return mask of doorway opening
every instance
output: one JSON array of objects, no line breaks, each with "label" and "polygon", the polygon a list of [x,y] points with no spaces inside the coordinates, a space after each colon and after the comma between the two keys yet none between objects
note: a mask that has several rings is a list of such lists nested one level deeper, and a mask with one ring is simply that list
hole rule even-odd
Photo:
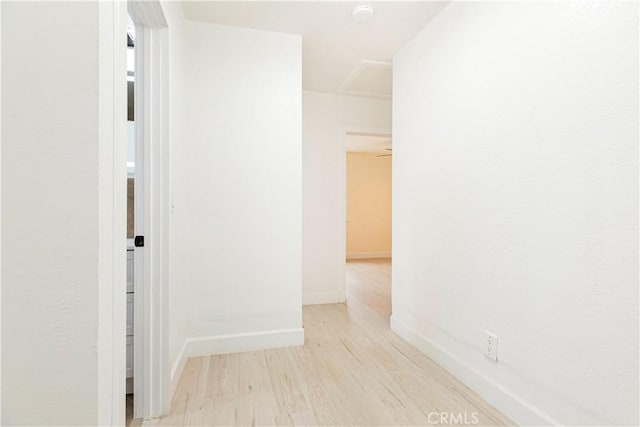
[{"label": "doorway opening", "polygon": [[126,426],[130,425],[134,412],[134,342],[135,284],[135,231],[136,203],[135,191],[136,181],[136,173],[135,166],[136,154],[135,81],[135,62],[136,57],[135,42],[135,24],[127,13],[128,22],[127,27],[127,163],[127,227],[126,231],[127,245],[126,251],[127,263],[126,308]]},{"label": "doorway opening", "polygon": [[168,116],[168,25],[161,6],[157,0],[127,2],[128,23],[127,44],[119,47],[126,50],[128,97],[127,211],[127,349],[126,353],[127,397],[127,425],[133,419],[146,419],[166,415],[170,399],[168,357],[168,250],[170,204],[169,199]]},{"label": "doorway opening", "polygon": [[[391,131],[353,129],[345,130],[344,138],[345,158],[344,164],[345,176],[344,182],[345,250],[345,300],[349,301],[353,296],[362,291],[361,287],[350,286],[350,270],[355,268],[370,271],[374,275],[376,270],[390,274],[392,251],[392,141]],[[389,288],[380,288],[384,295],[378,295],[382,311],[390,310],[391,295]]]}]

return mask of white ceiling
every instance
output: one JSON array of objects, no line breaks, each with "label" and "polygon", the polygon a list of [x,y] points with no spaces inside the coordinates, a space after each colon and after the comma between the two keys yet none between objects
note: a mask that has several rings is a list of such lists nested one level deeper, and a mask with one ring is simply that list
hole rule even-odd
[{"label": "white ceiling", "polygon": [[388,97],[391,92],[391,62],[393,55],[424,27],[430,20],[445,7],[448,1],[402,1],[368,2],[373,8],[375,14],[369,22],[355,23],[351,18],[352,7],[365,3],[346,1],[262,1],[183,1],[182,5],[185,18],[203,22],[303,35],[303,88],[307,90],[353,94],[369,96]]},{"label": "white ceiling", "polygon": [[381,154],[389,154],[392,152],[386,149],[392,148],[392,140],[390,136],[359,134],[347,134],[346,139],[346,152],[363,152]]}]

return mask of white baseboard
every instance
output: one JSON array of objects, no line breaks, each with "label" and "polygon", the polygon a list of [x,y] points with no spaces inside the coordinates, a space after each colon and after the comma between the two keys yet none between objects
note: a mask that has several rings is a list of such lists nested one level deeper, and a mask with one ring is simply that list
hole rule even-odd
[{"label": "white baseboard", "polygon": [[335,303],[342,303],[346,300],[337,292],[319,292],[317,293],[311,293],[303,294],[302,299],[304,305],[330,304]]},{"label": "white baseboard", "polygon": [[202,337],[190,338],[186,339],[171,370],[170,391],[170,400],[172,400],[188,358],[203,356],[269,349],[293,346],[300,346],[304,344],[304,328],[297,328],[250,333]]},{"label": "white baseboard", "polygon": [[400,321],[397,317],[392,315],[390,319],[391,330],[408,342],[441,366],[463,383],[473,390],[489,403],[509,417],[519,425],[526,426],[555,425],[561,425],[559,422],[541,410],[514,393],[503,385],[484,375],[439,345],[422,335],[406,324]]},{"label": "white baseboard", "polygon": [[186,352],[186,346],[187,342],[185,340],[173,365],[171,371],[170,375],[169,394],[169,406],[172,401],[176,391],[178,384],[187,361]]},{"label": "white baseboard", "polygon": [[392,252],[353,252],[348,254],[347,252],[346,259],[369,259],[388,258],[392,258]]},{"label": "white baseboard", "polygon": [[186,339],[186,349],[185,353],[186,357],[193,357],[251,351],[293,346],[300,346],[304,344],[304,328],[297,328],[250,333],[191,338]]}]

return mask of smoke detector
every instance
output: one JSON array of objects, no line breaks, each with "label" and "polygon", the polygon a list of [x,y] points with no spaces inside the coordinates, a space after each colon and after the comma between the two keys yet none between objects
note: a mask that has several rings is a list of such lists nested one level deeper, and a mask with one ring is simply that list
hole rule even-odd
[{"label": "smoke detector", "polygon": [[373,16],[373,8],[368,5],[361,5],[353,8],[352,13],[352,18],[355,22],[359,23],[364,22],[370,20]]}]

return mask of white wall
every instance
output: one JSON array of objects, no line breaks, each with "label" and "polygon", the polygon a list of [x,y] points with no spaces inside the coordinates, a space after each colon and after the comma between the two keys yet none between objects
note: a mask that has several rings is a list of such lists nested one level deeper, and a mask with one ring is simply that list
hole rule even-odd
[{"label": "white wall", "polygon": [[[2,341],[1,337],[2,323],[2,303],[1,305],[2,297],[1,293],[2,287],[2,243],[1,245],[2,238],[1,234],[2,222],[0,219],[0,424],[2,421],[2,351]],[[1,147],[2,143],[2,86],[0,83],[0,185],[1,183],[2,169],[1,155],[2,151]],[[0,4],[0,47],[2,44],[2,7]],[[0,82],[2,82],[2,56],[0,53]],[[2,206],[1,185],[0,186],[0,216],[1,218]]]},{"label": "white wall", "polygon": [[[394,214],[393,327],[520,424],[545,424],[555,421],[566,425],[613,424],[638,425],[638,11],[633,3],[520,3],[451,3],[394,59]],[[483,329],[499,335],[498,363],[494,363],[482,354]]]},{"label": "white wall", "polygon": [[345,127],[391,129],[391,100],[344,96],[304,91],[303,96],[303,275],[303,304],[334,303],[344,301],[344,279],[342,272],[345,264],[344,253],[345,238],[343,216],[340,212],[345,206],[343,188],[344,184],[341,180],[345,174],[345,154],[341,139],[341,133]]},{"label": "white wall", "polygon": [[186,325],[173,326],[172,334],[178,338],[183,332],[187,339],[183,355],[179,354],[179,339],[172,339],[171,350],[176,373],[182,356],[237,351],[253,346],[264,347],[303,344],[301,300],[301,38],[296,36],[228,27],[183,20],[178,31],[173,27],[177,15],[170,16],[171,55],[178,55],[172,61],[171,160],[173,213],[171,231],[171,295],[181,294],[184,299],[178,308],[188,319]]},{"label": "white wall", "polygon": [[187,336],[188,322],[188,293],[186,273],[186,260],[190,251],[184,227],[189,221],[188,211],[183,208],[187,190],[184,173],[173,173],[179,165],[187,165],[183,153],[183,118],[185,114],[183,106],[184,88],[183,89],[184,73],[183,69],[184,23],[180,2],[162,1],[162,7],[168,24],[169,38],[169,113],[170,117],[169,130],[169,139],[170,151],[169,155],[171,211],[169,230],[169,334],[169,365],[171,369],[171,386],[175,388],[185,361],[182,354]]},{"label": "white wall", "polygon": [[[89,2],[2,2],[2,425],[97,425],[124,422],[124,377],[114,380],[113,369],[119,363],[118,352],[124,365],[126,146],[116,150],[116,140],[126,144],[123,108],[121,132],[114,131],[114,66],[122,65],[122,88],[125,83],[124,64],[113,64],[114,8]],[[114,202],[114,168],[107,168],[121,157],[122,202]],[[119,240],[122,244],[122,258],[117,262],[113,245]],[[122,306],[122,318],[114,320],[112,308]],[[122,206],[122,217],[113,217],[114,206]],[[121,407],[111,399],[121,391]],[[113,299],[120,285],[121,302]],[[115,334],[114,325],[121,325],[121,335]]]}]

